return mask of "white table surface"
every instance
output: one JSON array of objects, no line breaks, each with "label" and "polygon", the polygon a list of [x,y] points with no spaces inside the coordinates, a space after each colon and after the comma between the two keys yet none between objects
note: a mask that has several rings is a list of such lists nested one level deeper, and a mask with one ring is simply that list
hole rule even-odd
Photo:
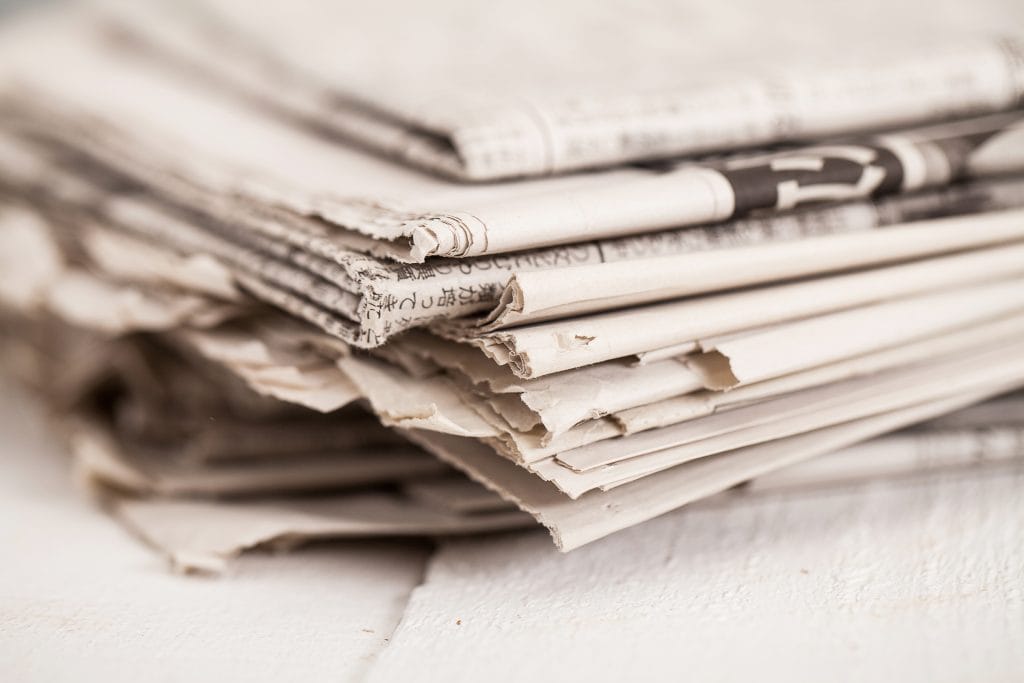
[{"label": "white table surface", "polygon": [[241,558],[226,577],[206,578],[174,576],[157,557],[81,497],[70,482],[61,450],[26,396],[4,385],[0,397],[0,548],[0,681],[412,680],[463,681],[780,680],[1021,681],[1024,673],[1024,470],[938,476],[813,492],[751,496],[693,506],[567,555],[559,555],[541,531],[443,542],[434,551],[426,544],[371,542],[318,545],[287,556],[257,554]]}]

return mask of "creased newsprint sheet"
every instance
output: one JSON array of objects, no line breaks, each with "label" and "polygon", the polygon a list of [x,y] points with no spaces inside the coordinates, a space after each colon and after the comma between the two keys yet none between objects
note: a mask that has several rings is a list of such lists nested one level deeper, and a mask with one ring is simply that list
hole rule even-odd
[{"label": "creased newsprint sheet", "polygon": [[[951,217],[922,220],[871,232],[855,231],[826,235],[808,235],[791,241],[779,240],[757,245],[634,259],[549,269],[515,272],[503,290],[498,306],[478,321],[480,330],[489,330],[739,287],[907,260],[980,246],[1018,239],[1018,224],[998,218],[1000,209],[1017,203],[1015,193],[1001,207],[992,202],[990,215],[973,214],[960,220]],[[772,219],[778,225],[787,219],[823,220],[822,213],[852,209],[853,205],[841,205],[835,209],[813,210]],[[985,191],[1010,189],[1017,181],[1011,181],[956,188]],[[716,231],[751,222],[747,219],[707,229]],[[893,208],[904,203],[907,197],[883,203]],[[925,195],[916,195],[909,199],[920,200]]]},{"label": "creased newsprint sheet", "polygon": [[917,258],[1024,238],[1024,223],[1000,219],[1000,210],[1024,206],[1024,179],[1012,177],[979,181],[879,200],[854,202],[761,218],[740,219],[709,228],[689,228],[501,256],[400,265],[342,248],[316,255],[282,235],[279,226],[289,224],[287,215],[268,215],[243,205],[206,214],[182,207],[183,201],[216,206],[218,198],[194,190],[168,198],[167,182],[148,192],[136,180],[61,145],[28,142],[0,133],[0,183],[16,196],[86,224],[84,246],[106,270],[139,279],[165,262],[175,263],[160,270],[163,280],[179,281],[177,262],[188,260],[194,275],[186,284],[220,296],[225,289],[244,289],[359,346],[377,345],[406,328],[478,311],[496,303],[497,309],[480,320],[483,329],[750,284]]},{"label": "creased newsprint sheet", "polygon": [[[530,469],[573,498],[598,488],[609,488],[684,463],[754,444],[803,433],[888,410],[895,410],[924,401],[962,393],[969,394],[981,386],[1003,381],[1006,389],[1019,386],[1024,376],[1021,363],[1011,358],[1024,348],[1018,343],[984,350],[976,355],[893,372],[884,378],[863,378],[807,390],[657,430],[606,441],[561,453],[555,459],[534,464]],[[993,360],[1006,356],[1005,364]]]},{"label": "creased newsprint sheet", "polygon": [[[981,283],[1024,273],[1024,243],[1018,243],[852,273],[660,303],[482,333],[457,328],[444,330],[448,335],[475,346],[520,377],[536,377],[669,346],[892,299],[944,289]],[[1017,224],[1024,216],[1024,212],[1014,211],[999,215],[1001,219]]]},{"label": "creased newsprint sheet", "polygon": [[345,538],[441,536],[476,534],[522,528],[533,525],[533,519],[519,510],[502,510],[472,514],[456,514],[435,508],[394,492],[369,490],[305,498],[271,498],[226,502],[117,498],[107,501],[115,516],[171,561],[176,569],[186,572],[222,573],[231,558],[254,548],[290,549],[310,541]]},{"label": "creased newsprint sheet", "polygon": [[774,378],[876,350],[895,347],[932,336],[938,336],[961,327],[973,327],[983,321],[995,319],[1024,311],[1024,277],[999,283],[964,288],[938,294],[889,302],[777,326],[768,330],[718,341],[713,340],[701,342],[702,352],[688,360],[689,367],[699,372],[707,388],[725,390]]},{"label": "creased newsprint sheet", "polygon": [[348,451],[337,447],[315,452],[293,452],[289,458],[286,448],[269,457],[253,458],[233,458],[231,463],[206,466],[180,461],[175,444],[160,444],[113,434],[102,426],[82,421],[71,430],[70,444],[78,476],[138,496],[205,498],[246,497],[256,495],[278,495],[362,487],[444,473],[447,467],[413,447],[377,447]]},{"label": "creased newsprint sheet", "polygon": [[[600,470],[599,490],[578,490],[574,472],[552,460],[532,466],[533,473],[501,458],[470,434],[460,437],[419,430],[406,435],[430,448],[445,443],[460,444],[453,450],[434,451],[458,466],[479,447],[486,453],[488,471],[505,471],[497,485],[531,511],[552,514],[559,539],[577,543],[613,532],[620,522],[634,523],[668,508],[710,494],[795,459],[824,453],[851,442],[1020,385],[1024,372],[1019,338],[964,357],[911,368],[881,379],[856,380],[856,392],[838,385],[817,390],[810,398],[794,395],[747,410],[736,408],[736,423],[746,414],[746,432],[728,431],[721,435],[731,440],[691,460],[663,447],[650,454],[659,461],[642,469]],[[467,516],[450,511],[420,512],[422,499],[370,492],[311,501],[262,498],[223,504],[124,498],[125,493],[197,497],[269,493],[266,473],[282,466],[283,454],[267,462],[266,453],[249,453],[247,466],[237,464],[218,471],[201,462],[186,468],[181,456],[155,450],[153,438],[166,445],[183,432],[169,407],[195,410],[195,417],[211,415],[217,391],[231,388],[214,376],[180,372],[168,353],[159,353],[157,363],[114,365],[132,379],[130,386],[148,409],[121,415],[114,424],[127,431],[119,443],[88,430],[73,440],[82,475],[120,492],[110,500],[118,514],[183,567],[216,568],[224,558],[253,545],[271,542],[293,543],[309,537],[370,534],[452,533],[499,529],[523,524],[522,515]],[[418,408],[439,400],[427,385],[391,377],[395,370],[365,358],[341,356],[338,360],[382,417],[408,415],[407,426],[438,430],[454,406],[435,402],[433,415]],[[295,467],[313,466],[279,479],[280,488],[316,489],[318,483],[338,487],[385,478],[405,480],[436,471],[436,463],[387,470],[387,452],[352,471],[345,460],[359,452],[335,453],[335,463],[292,456]],[[285,350],[235,334],[233,362],[283,361]],[[615,490],[635,491],[643,480],[654,497],[633,501],[635,508],[619,510]],[[251,397],[231,410],[269,419],[274,408]],[[222,362],[230,346],[230,333],[219,344],[209,340],[197,345]],[[675,483],[674,492],[659,489],[657,484],[681,467],[694,478]],[[638,464],[645,456],[631,451],[637,439],[621,440],[616,450]],[[287,328],[274,334],[264,327],[266,341],[299,338]],[[680,429],[714,435],[716,427],[695,423]],[[551,478],[552,467],[561,468],[556,490],[535,475]],[[940,396],[954,396],[956,403],[930,406]],[[579,496],[568,509],[553,501],[569,497]],[[535,482],[520,491],[521,474]],[[238,320],[227,325],[229,331],[244,329]],[[50,344],[61,344],[61,335],[49,335]],[[198,330],[190,335],[210,335],[217,331]],[[777,407],[802,402],[788,412]],[[449,414],[460,421],[470,413]],[[200,480],[197,474],[205,469],[210,477]],[[918,404],[929,404],[926,412],[917,411]],[[209,526],[197,525],[200,518],[208,518]]]},{"label": "creased newsprint sheet", "polygon": [[[328,454],[319,450],[344,440],[345,427],[354,427],[372,438],[355,446],[387,446],[387,436],[364,425],[358,414],[350,412],[325,418],[238,391],[231,384],[180,365],[177,356],[162,353],[156,337],[105,341],[102,359],[129,381],[131,401],[118,404],[117,437],[94,420],[74,420],[71,430],[72,451],[79,475],[89,483],[118,518],[167,557],[179,571],[221,572],[230,558],[253,547],[288,549],[317,538],[494,532],[533,525],[530,516],[512,511],[506,500],[465,480],[456,479],[438,462],[421,453],[383,451],[351,471],[351,453],[333,453],[336,479],[332,479]],[[954,431],[925,428],[823,457],[823,465],[802,464],[747,485],[744,492],[804,486],[825,486],[871,477],[900,475],[985,462],[1008,463],[1020,457],[1019,414],[1010,420],[1003,414],[1013,395],[992,403],[988,419],[975,414],[972,428]],[[88,345],[89,335],[39,328],[46,342],[33,349],[38,353],[55,346],[65,357],[45,370],[52,375],[64,375]],[[746,459],[722,471],[716,467],[710,485],[719,487],[752,465]],[[358,482],[371,483],[379,477],[401,479],[400,489],[352,489]],[[267,350],[239,341],[237,358],[265,359]],[[312,491],[345,487],[351,489],[298,498],[276,495],[293,488]],[[155,452],[154,444],[167,445],[184,436],[191,443],[184,452]],[[708,487],[705,469],[696,468],[696,478],[679,489],[687,496],[694,495],[692,485]],[[589,498],[578,500],[584,525],[593,513]],[[557,521],[559,533],[573,534],[577,520]],[[138,351],[150,359],[146,364],[130,362]],[[93,377],[93,387],[102,395],[103,378]],[[777,453],[769,446],[747,454]],[[275,428],[276,438],[269,440],[267,428]],[[241,424],[243,415],[259,423]],[[824,445],[817,437],[807,448]],[[308,459],[309,451],[320,453],[319,459]]]},{"label": "creased newsprint sheet", "polygon": [[[447,376],[409,375],[401,368],[363,356],[351,357],[328,337],[285,318],[271,316],[237,320],[211,329],[183,329],[173,335],[207,358],[223,364],[260,393],[327,412],[364,396],[385,423],[406,428],[421,428],[486,439],[503,454],[528,464],[599,441],[708,414],[742,394],[691,394],[706,384],[699,374],[675,358],[640,367],[611,363],[537,379],[519,380],[509,369],[493,365],[484,355],[422,334],[396,346],[448,370]],[[853,330],[863,326],[863,334],[840,330],[841,343],[830,342],[799,355],[805,370],[814,364],[833,363],[806,375],[781,378],[774,388],[752,386],[741,393],[750,400],[879,370],[953,350],[970,352],[973,345],[1019,333],[1019,327],[1004,321],[990,334],[982,334],[990,317],[1011,315],[1022,306],[1017,282],[995,282],[953,292],[895,301],[841,313],[721,339],[698,339],[700,349],[731,348],[747,337],[797,332],[809,325],[831,329],[840,320],[853,320]],[[834,366],[842,358],[882,350],[897,342],[908,343],[927,332],[953,332],[964,325],[976,327],[964,341],[955,343],[963,334],[946,334],[938,351],[930,342],[923,351],[907,345],[897,353]],[[1001,260],[987,253],[952,257],[955,263],[975,264],[961,272],[986,280],[998,276]],[[870,300],[875,294],[862,278],[852,286],[842,280],[837,290]],[[957,270],[940,270],[939,285],[955,284]],[[919,285],[901,265],[896,279],[915,287]],[[1006,261],[1017,271],[1022,261],[1015,247]],[[781,371],[769,354],[766,378]],[[812,282],[814,297],[821,298],[821,283]],[[791,347],[783,334],[775,349]],[[710,307],[699,318],[713,320]],[[888,323],[893,316],[910,327]],[[689,358],[699,370],[701,356]],[[783,300],[796,301],[791,291]],[[102,309],[102,299],[91,305]],[[871,333],[879,326],[885,334]]]},{"label": "creased newsprint sheet", "polygon": [[[1021,226],[988,218],[966,230],[954,223],[905,221],[1021,206],[1020,180],[987,178],[1024,168],[1024,132],[1019,113],[1001,114],[901,133],[692,165],[678,163],[468,189],[423,176],[318,138],[291,124],[273,120],[197,79],[126,56],[73,12],[47,29],[48,59],[38,59],[39,32],[23,26],[4,44],[5,138],[0,146],[4,191],[59,212],[78,211],[77,222],[92,219],[88,247],[96,258],[125,270],[134,260],[122,256],[127,242],[103,231],[130,232],[136,254],[162,246],[164,261],[206,256],[210,269],[228,271],[230,280],[215,285],[244,291],[304,319],[357,346],[375,347],[403,329],[441,318],[489,312],[485,324],[494,327],[783,278],[791,278],[983,246],[1014,239]],[[430,255],[489,254],[575,239],[583,243],[511,255],[399,265],[363,253],[422,259]],[[717,227],[686,230],[679,225],[720,221],[752,213]],[[551,290],[588,294],[586,302],[571,302],[573,295],[537,296]],[[654,273],[664,285],[646,286],[636,272]],[[700,254],[701,276],[684,277]],[[572,278],[550,287],[570,263]],[[854,249],[853,234],[867,232],[866,240]],[[669,227],[672,231],[656,235],[635,233]],[[805,201],[830,203],[818,208],[801,207]]]},{"label": "creased newsprint sheet", "polygon": [[[182,571],[221,571],[230,557],[253,547],[289,548],[309,540],[329,538],[441,535],[487,532],[534,525],[529,515],[505,508],[450,510],[401,492],[406,483],[453,475],[451,469],[358,409],[350,408],[325,415],[274,399],[262,397],[203,358],[175,348],[167,336],[141,335],[107,338],[42,315],[34,319],[3,318],[2,365],[17,363],[18,374],[46,400],[54,418],[54,431],[66,437],[76,479],[134,532],[166,555]],[[266,356],[267,349],[239,342],[236,358],[247,354],[250,362]],[[19,328],[15,339],[6,337],[11,328]]]},{"label": "creased newsprint sheet", "polygon": [[[397,348],[435,363],[435,374],[413,375],[388,361],[348,355],[348,349],[316,331],[279,316],[238,319],[211,329],[183,329],[173,335],[198,353],[227,367],[260,393],[327,412],[364,397],[384,423],[398,427],[426,429],[484,439],[501,453],[528,465],[599,441],[709,414],[739,394],[693,394],[709,383],[700,374],[702,355],[689,357],[692,367],[675,359],[638,367],[611,363],[537,379],[519,380],[509,369],[494,365],[484,355],[422,334],[397,344]],[[775,350],[791,348],[797,342],[785,338],[809,326],[825,329],[818,335],[824,346],[801,353],[796,366],[786,357],[765,356],[761,379],[832,363],[804,376],[780,377],[776,388],[758,387],[742,393],[758,399],[930,358],[939,352],[973,352],[972,346],[1019,333],[1019,325],[1009,323],[1022,304],[1018,280],[991,283],[871,306],[724,338],[697,338],[699,348],[710,354],[719,348],[734,348],[748,336],[776,336]],[[959,272],[986,281],[999,276],[1000,263],[1010,264],[1008,274],[1021,269],[1020,247],[1006,248],[1009,258],[973,253],[949,257],[958,268],[934,271],[944,277],[931,279],[934,264],[924,263],[926,279],[919,282],[901,265],[880,281],[888,288],[896,280],[913,292],[915,287],[971,283],[955,280]],[[866,296],[869,302],[878,294],[860,274],[831,286],[845,297],[837,302],[847,306]],[[882,351],[899,343],[906,344],[898,354],[835,365],[850,357]],[[923,334],[946,332],[937,351],[934,343],[916,351],[910,344]],[[822,283],[811,281],[810,300],[818,304],[822,299]],[[697,317],[705,322],[731,318],[712,315],[713,305]],[[994,317],[1005,317],[991,334],[982,333]],[[840,342],[826,340],[831,328],[839,328]],[[778,298],[791,303],[800,299],[790,292]],[[974,326],[965,340],[958,330]],[[173,486],[165,472],[163,488]],[[91,306],[103,308],[102,298]]]},{"label": "creased newsprint sheet", "polygon": [[724,490],[760,475],[851,445],[855,443],[968,405],[1000,393],[1005,389],[994,388],[979,393],[965,394],[841,424],[812,432],[739,449],[719,456],[695,460],[607,491],[594,491],[576,500],[569,499],[528,472],[507,461],[497,458],[485,447],[470,440],[429,432],[414,432],[412,438],[434,454],[533,515],[550,530],[556,545],[561,551],[569,551],[610,534]]},{"label": "creased newsprint sheet", "polygon": [[113,3],[110,21],[158,60],[193,69],[199,64],[218,86],[416,166],[456,178],[482,180],[542,174],[826,136],[1005,109],[1019,104],[1024,86],[1023,10],[1015,0],[983,0],[968,4],[922,0],[894,3],[872,0],[845,8],[803,0],[774,2],[766,22],[763,3],[752,0],[730,3],[665,1],[644,4],[527,1],[484,6],[468,0],[427,3],[399,0],[368,5],[324,0],[238,2],[230,0]]},{"label": "creased newsprint sheet", "polygon": [[[849,378],[888,371],[893,368],[915,363],[930,362],[944,356],[969,354],[978,348],[1002,340],[1018,338],[1024,333],[1024,314],[1019,313],[1009,317],[968,326],[888,349],[850,358],[834,363],[735,388],[728,391],[698,391],[616,412],[612,417],[625,435],[714,414],[719,411],[799,390]],[[974,426],[979,423],[990,424],[996,417],[1010,423],[1010,411],[1017,409],[1014,420],[1024,415],[1019,403],[1001,403],[995,408],[988,408],[974,421],[949,426]],[[989,411],[1000,411],[993,415]]]},{"label": "creased newsprint sheet", "polygon": [[[271,119],[202,80],[121,53],[105,36],[63,14],[39,27],[19,25],[6,31],[2,84],[17,104],[43,103],[26,114],[30,121],[45,123],[61,113],[81,122],[68,132],[78,145],[97,146],[111,163],[148,175],[150,183],[184,176],[206,187],[242,195],[246,201],[283,206],[327,224],[298,234],[308,242],[313,235],[335,248],[345,245],[409,261],[421,261],[430,256],[463,257],[507,252],[722,221],[763,209],[785,210],[813,202],[847,200],[944,185],[954,178],[1021,170],[1024,144],[1019,113],[1001,114],[904,132],[839,139],[823,144],[751,157],[723,158],[698,164],[678,162],[530,181],[465,187],[410,171],[317,136],[292,124]],[[47,44],[46,59],[40,59],[40,44]]]}]

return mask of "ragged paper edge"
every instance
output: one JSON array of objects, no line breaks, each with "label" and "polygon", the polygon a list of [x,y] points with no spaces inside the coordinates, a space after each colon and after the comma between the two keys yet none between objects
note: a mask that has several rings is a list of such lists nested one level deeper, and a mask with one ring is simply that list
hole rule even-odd
[{"label": "ragged paper edge", "polygon": [[477,437],[496,437],[497,433],[494,427],[485,421],[459,398],[449,380],[443,377],[430,377],[418,380],[405,376],[398,370],[373,359],[354,355],[337,359],[337,364],[370,403],[374,411],[384,424],[405,429],[424,427],[447,433]]},{"label": "ragged paper edge", "polygon": [[6,245],[2,252],[14,260],[0,274],[0,298],[19,311],[47,310],[78,325],[110,335],[120,335],[139,330],[154,331],[171,329],[181,325],[204,327],[213,326],[238,315],[243,309],[237,304],[160,285],[119,282],[67,263],[47,221],[33,211],[7,207],[0,214],[3,229],[0,235]]},{"label": "ragged paper edge", "polygon": [[83,245],[96,264],[106,272],[118,278],[192,291],[227,301],[241,301],[243,296],[236,286],[227,268],[212,255],[200,253],[185,255],[178,255],[166,249],[154,246],[128,235],[93,226],[85,230],[83,236]]},{"label": "ragged paper edge", "polygon": [[[734,293],[704,297],[503,330],[475,336],[454,336],[458,340],[473,344],[499,364],[508,366],[518,377],[532,378],[711,336],[769,324],[942,289],[992,281],[1024,273],[1024,242],[1004,246],[795,283],[767,286]],[[678,319],[687,324],[669,324]],[[750,318],[751,311],[758,313],[755,319]]]},{"label": "ragged paper edge", "polygon": [[[994,383],[1000,380],[1012,381],[1024,375],[1024,342],[1013,340],[992,343],[963,353],[955,353],[897,369],[881,375],[868,375],[812,387],[744,404],[721,414],[690,420],[659,429],[592,444],[576,451],[558,454],[557,459],[580,473],[615,463],[637,462],[641,458],[658,459],[658,454],[689,444],[699,447],[711,439],[752,428],[769,430],[791,428],[795,422],[799,430],[808,431],[824,425],[808,423],[825,416],[835,420],[837,410],[843,421],[865,417],[873,411],[894,411],[907,404],[944,396],[960,387],[967,392],[976,384]],[[868,412],[843,417],[850,410]]]},{"label": "ragged paper edge", "polygon": [[625,434],[633,434],[713,414],[718,411],[834,381],[839,381],[908,364],[933,360],[948,354],[969,352],[973,348],[1016,336],[1024,331],[1024,315],[1016,315],[1003,320],[988,322],[935,337],[911,343],[901,347],[859,356],[818,368],[736,388],[726,392],[705,391],[668,399],[664,401],[619,412],[612,416]]},{"label": "ragged paper edge", "polygon": [[[279,316],[272,316],[266,320],[254,323],[242,322],[238,325],[206,330],[189,330],[176,332],[177,336],[205,357],[225,366],[245,381],[247,385],[257,393],[304,406],[320,412],[331,412],[362,398],[363,394],[347,375],[337,368],[335,362],[330,355],[318,355],[313,347],[316,343],[305,333],[295,329],[295,322],[282,318],[275,334],[259,334],[247,326],[251,324],[261,325],[263,330],[274,326]],[[340,355],[346,350],[342,347],[334,351]],[[325,349],[321,346],[320,353],[325,353]]]},{"label": "ragged paper edge", "polygon": [[[848,358],[899,346],[1018,313],[1024,310],[1024,279],[1017,278],[865,306],[776,326],[763,332],[737,336],[714,344],[714,350],[694,355],[687,359],[687,365],[700,376],[706,389],[722,391],[841,361]],[[711,345],[700,342],[704,350]]]},{"label": "ragged paper edge", "polygon": [[692,421],[616,441],[606,441],[587,449],[559,454],[556,460],[537,464],[533,471],[575,498],[594,488],[602,488],[652,474],[693,459],[712,457],[718,453],[772,439],[783,438],[883,412],[892,412],[912,405],[943,398],[957,392],[969,393],[995,385],[1010,388],[1024,380],[1024,344],[1018,342],[986,348],[964,359],[953,358],[945,362],[909,368],[892,376],[879,379],[868,377],[806,390],[700,420]]},{"label": "ragged paper edge", "polygon": [[[252,548],[278,546],[289,549],[308,541],[330,538],[467,534],[523,528],[533,524],[532,519],[518,511],[497,510],[466,515],[446,513],[393,494],[375,493],[342,493],[307,505],[308,498],[274,498],[232,502],[138,498],[138,494],[148,495],[149,480],[138,480],[132,467],[123,468],[126,462],[117,444],[111,440],[100,442],[91,439],[78,445],[81,481],[106,509],[149,545],[162,553],[176,570],[184,572],[223,573],[233,558]],[[343,505],[352,500],[356,508],[347,512],[342,508],[332,520],[331,505]],[[368,501],[369,509],[360,511],[360,501]],[[183,518],[191,513],[192,521]]]},{"label": "ragged paper edge", "polygon": [[390,449],[353,449],[347,453],[327,454],[304,461],[293,459],[257,462],[233,467],[176,464],[169,453],[167,462],[153,456],[141,457],[132,454],[130,445],[119,440],[113,431],[98,419],[76,416],[64,424],[77,479],[90,488],[102,488],[130,495],[205,499],[295,494],[399,482],[442,474],[447,470],[445,465],[426,454],[407,446],[401,451]]},{"label": "ragged paper edge", "polygon": [[558,493],[556,489],[510,463],[495,457],[479,444],[455,437],[423,432],[410,433],[410,439],[533,516],[548,529],[558,550],[567,552],[615,532],[645,521],[700,499],[725,490],[759,475],[863,440],[989,398],[997,389],[934,402],[736,451],[676,467],[608,492],[593,492],[574,501]]},{"label": "ragged paper edge", "polygon": [[274,499],[244,503],[211,503],[207,502],[117,499],[108,503],[117,518],[147,543],[167,557],[177,570],[223,574],[232,559],[247,551],[259,548],[279,548],[290,550],[301,544],[316,540],[357,538],[461,535],[518,529],[533,525],[532,519],[517,510],[467,515],[452,515],[399,496],[379,493],[338,495],[334,500],[320,501],[313,507],[350,506],[349,510],[308,511],[309,501]]},{"label": "ragged paper edge", "polygon": [[530,380],[517,379],[506,369],[492,363],[474,348],[419,332],[397,339],[393,344],[444,368],[448,376],[486,402],[512,426],[522,432],[543,429],[546,440],[553,439],[579,425],[629,408],[678,395],[701,388],[698,377],[677,359],[669,359],[648,367],[633,367],[621,361],[611,361]]},{"label": "ragged paper edge", "polygon": [[[338,329],[338,334],[350,336],[355,333],[351,330],[346,329],[344,325],[337,324],[331,329]],[[279,303],[284,303],[284,299],[278,298]],[[292,305],[295,305],[295,302],[292,302]]]},{"label": "ragged paper edge", "polygon": [[[429,226],[427,231],[441,232],[443,227],[447,232],[444,238],[458,245],[451,248],[456,250],[469,249],[487,249],[494,236],[488,236],[486,230],[481,231],[474,228],[476,222],[480,222],[476,214],[471,212],[457,212],[441,213],[422,212],[412,215],[414,219]],[[371,223],[377,228],[388,223],[387,216],[377,216]],[[627,223],[625,227],[619,225],[613,232],[618,234],[628,229],[639,229]],[[645,230],[658,229],[659,225],[648,225]],[[531,245],[517,244],[514,248],[521,249]],[[318,203],[307,199],[306,204]],[[536,199],[527,197],[527,203]],[[408,225],[401,232],[408,232]],[[602,192],[594,192],[599,198]],[[466,239],[468,233],[474,239]],[[409,220],[404,215],[400,220]],[[606,188],[593,188],[597,190],[606,190]],[[355,211],[355,207],[347,207],[351,210]],[[706,222],[707,216],[700,222]],[[414,229],[421,229],[418,224]],[[399,209],[398,214],[405,213]],[[475,242],[483,242],[482,246]],[[438,247],[439,252],[444,247]],[[388,237],[383,233],[381,237]],[[469,246],[462,244],[469,242]]]}]

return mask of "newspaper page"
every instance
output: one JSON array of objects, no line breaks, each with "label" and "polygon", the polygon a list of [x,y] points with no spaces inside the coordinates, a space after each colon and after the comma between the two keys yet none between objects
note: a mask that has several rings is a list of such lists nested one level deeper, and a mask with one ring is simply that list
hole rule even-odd
[{"label": "newspaper page", "polygon": [[[466,0],[449,0],[428,8],[414,2],[390,2],[375,11],[345,3],[308,0],[282,8],[271,2],[167,2],[161,8],[125,2],[113,15],[118,26],[161,61],[211,65],[219,86],[287,110],[338,135],[414,165],[455,178],[481,180],[543,174],[846,133],[1008,108],[1019,105],[1024,81],[1019,27],[1024,23],[1018,4],[1005,0],[989,0],[965,6],[914,1],[895,6],[875,0],[848,12],[804,0],[789,0],[772,7],[779,17],[801,17],[802,23],[764,21],[754,0],[726,9],[712,2],[657,3],[642,10],[627,3],[593,4],[526,2],[488,14]],[[286,84],[281,94],[262,83],[270,73]]]},{"label": "newspaper page", "polygon": [[[829,277],[694,298],[478,334],[444,330],[456,338],[479,347],[497,363],[508,366],[519,377],[535,377],[707,337],[857,306],[946,288],[984,282],[1020,274],[1024,245],[1013,245]],[[1016,221],[1015,211],[1005,215],[1006,220]]]}]

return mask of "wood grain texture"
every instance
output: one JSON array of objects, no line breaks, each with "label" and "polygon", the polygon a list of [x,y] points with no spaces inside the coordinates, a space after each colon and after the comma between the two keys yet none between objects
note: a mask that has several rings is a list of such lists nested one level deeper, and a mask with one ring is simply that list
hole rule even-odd
[{"label": "wood grain texture", "polygon": [[414,593],[399,629],[371,672],[370,681],[392,681],[429,661],[432,680],[455,681],[505,680],[612,681],[616,680],[773,681],[1018,681],[1024,679],[1024,473],[1018,470],[927,477],[827,491],[723,497],[660,518],[564,556],[554,552],[544,534],[521,534],[483,541],[447,543],[434,557],[424,582]]}]

